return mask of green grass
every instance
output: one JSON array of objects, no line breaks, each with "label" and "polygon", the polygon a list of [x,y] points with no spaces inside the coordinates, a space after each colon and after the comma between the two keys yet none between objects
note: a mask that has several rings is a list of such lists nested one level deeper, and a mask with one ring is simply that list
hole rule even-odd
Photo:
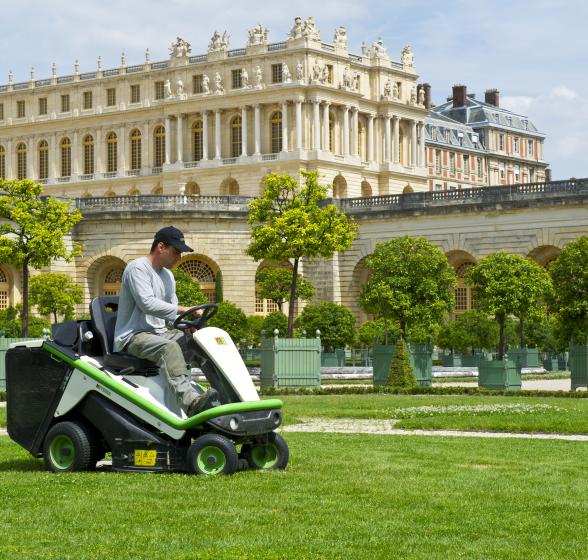
[{"label": "green grass", "polygon": [[517,559],[521,558],[562,559],[586,558],[588,543],[585,522],[588,515],[588,479],[582,474],[588,461],[588,445],[576,442],[513,440],[506,441],[471,438],[430,438],[318,434],[287,434],[291,452],[291,464],[285,472],[243,472],[229,477],[207,478],[184,475],[119,474],[110,472],[55,475],[44,471],[41,461],[33,459],[5,437],[0,437],[0,535],[0,558],[57,560],[109,558],[126,559],[356,559]]},{"label": "green grass", "polygon": [[[533,397],[475,396],[461,396],[368,394],[362,395],[279,396],[284,402],[285,419],[286,423],[297,423],[301,417],[388,419],[403,417],[396,409],[423,407],[437,407],[434,411],[420,410],[414,411],[413,417],[401,419],[395,427],[410,429],[453,429],[460,430],[562,433],[588,433],[588,399],[578,399],[549,397],[537,398]],[[449,406],[468,407],[491,406],[498,407],[498,413],[487,410],[444,410]],[[522,405],[522,413],[511,412],[504,405]],[[547,405],[546,409],[529,408],[537,405]]]},{"label": "green grass", "polygon": [[6,425],[6,408],[4,407],[0,407],[0,427],[5,427]]}]

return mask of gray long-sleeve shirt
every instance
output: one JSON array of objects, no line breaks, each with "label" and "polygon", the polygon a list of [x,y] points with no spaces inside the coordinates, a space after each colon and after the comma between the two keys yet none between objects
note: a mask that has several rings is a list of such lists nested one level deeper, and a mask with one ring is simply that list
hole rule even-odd
[{"label": "gray long-sleeve shirt", "polygon": [[123,272],[119,301],[119,305],[114,337],[114,351],[121,351],[129,341],[132,335],[138,332],[147,332],[162,333],[166,331],[166,324],[174,321],[177,316],[178,300],[176,294],[175,280],[170,270],[163,268],[159,271],[154,268],[150,260],[146,257],[142,257],[129,263]]}]

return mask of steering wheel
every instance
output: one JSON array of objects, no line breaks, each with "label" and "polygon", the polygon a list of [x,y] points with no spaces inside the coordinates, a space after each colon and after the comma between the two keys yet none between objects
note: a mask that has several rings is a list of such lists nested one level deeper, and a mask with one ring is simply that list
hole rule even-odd
[{"label": "steering wheel", "polygon": [[[218,305],[213,303],[206,303],[193,307],[178,315],[173,324],[173,327],[181,330],[194,328],[199,329],[205,327],[208,320],[215,316],[218,311]],[[203,310],[203,314],[195,320],[186,320],[185,317],[193,314],[199,310]]]}]

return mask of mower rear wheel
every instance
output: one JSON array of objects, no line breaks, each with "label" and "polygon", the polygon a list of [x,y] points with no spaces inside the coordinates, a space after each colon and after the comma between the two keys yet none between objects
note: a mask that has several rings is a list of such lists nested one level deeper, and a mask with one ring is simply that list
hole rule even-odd
[{"label": "mower rear wheel", "polygon": [[54,472],[68,472],[89,470],[95,468],[98,442],[92,431],[83,424],[76,421],[65,421],[56,424],[48,431],[43,447],[44,460],[48,469]]},{"label": "mower rear wheel", "polygon": [[239,458],[233,442],[229,439],[219,434],[210,433],[199,436],[189,448],[186,457],[187,466],[190,472],[206,475],[230,474],[236,471],[239,465]]},{"label": "mower rear wheel", "polygon": [[285,440],[279,435],[274,432],[270,432],[267,436],[267,442],[258,442],[250,444],[243,444],[241,451],[241,456],[247,460],[251,468],[263,470],[274,469],[285,469],[289,460],[289,449]]}]

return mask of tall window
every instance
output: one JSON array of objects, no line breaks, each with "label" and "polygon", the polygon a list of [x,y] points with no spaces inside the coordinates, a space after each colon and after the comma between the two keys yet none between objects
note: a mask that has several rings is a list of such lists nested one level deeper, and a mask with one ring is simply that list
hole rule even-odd
[{"label": "tall window", "polygon": [[0,309],[5,309],[9,307],[10,300],[9,302],[10,287],[8,278],[5,272],[0,268]]},{"label": "tall window", "polygon": [[498,135],[499,145],[499,149],[500,151],[504,151],[505,149],[505,138],[504,134],[500,134]]},{"label": "tall window", "polygon": [[42,140],[38,146],[39,168],[39,179],[43,180],[48,178],[48,144],[46,140]]},{"label": "tall window", "polygon": [[71,177],[71,145],[70,140],[67,136],[61,140],[60,144],[61,152],[61,177]]},{"label": "tall window", "polygon": [[214,302],[215,298],[215,285],[216,275],[212,268],[206,263],[196,258],[189,258],[178,265],[178,269],[185,271],[199,284],[202,291],[207,298],[209,302]]},{"label": "tall window", "polygon": [[282,65],[281,63],[279,64],[272,64],[271,67],[271,71],[272,83],[280,83],[283,81],[282,72]]},{"label": "tall window", "polygon": [[241,69],[235,69],[231,71],[232,85],[232,89],[238,89],[242,88]]},{"label": "tall window", "polygon": [[106,92],[107,96],[107,100],[106,105],[109,106],[114,106],[116,103],[116,92],[115,88],[107,88]]},{"label": "tall window", "polygon": [[5,179],[6,177],[6,154],[4,146],[0,146],[0,179]]},{"label": "tall window", "polygon": [[481,157],[477,157],[476,159],[477,171],[478,178],[482,178],[483,176],[483,161]]},{"label": "tall window", "polygon": [[17,158],[17,179],[22,179],[26,178],[27,158],[27,149],[25,143],[19,143],[16,150]]},{"label": "tall window", "polygon": [[164,99],[164,81],[156,81],[154,85],[155,89],[155,100],[160,100]]},{"label": "tall window", "polygon": [[86,109],[91,109],[93,105],[93,98],[92,91],[85,91],[83,94],[83,108]]},{"label": "tall window", "polygon": [[455,159],[455,153],[451,152],[449,155],[449,161],[450,173],[451,175],[455,175],[456,168]]},{"label": "tall window", "polygon": [[514,153],[518,154],[519,152],[519,139],[518,137],[514,137],[513,140],[513,149]]},{"label": "tall window", "polygon": [[139,103],[140,101],[140,85],[136,84],[132,85],[131,86],[131,103]]},{"label": "tall window", "polygon": [[203,93],[203,75],[199,74],[201,75],[193,75],[192,80],[192,84],[193,94],[198,94]]},{"label": "tall window", "polygon": [[162,167],[165,160],[165,148],[166,136],[165,129],[162,125],[155,128],[154,135],[154,167]]},{"label": "tall window", "polygon": [[473,299],[472,288],[466,285],[464,279],[466,273],[475,263],[471,261],[466,261],[456,268],[457,286],[455,289],[455,311],[456,315],[469,310],[474,309],[475,305]]},{"label": "tall window", "polygon": [[90,175],[94,174],[95,167],[94,164],[94,140],[92,135],[86,135],[83,140],[84,156],[84,175]]},{"label": "tall window", "polygon": [[115,132],[109,132],[106,139],[107,157],[107,173],[115,173],[117,170],[117,136]]},{"label": "tall window", "polygon": [[138,129],[134,129],[130,134],[131,152],[131,170],[140,170],[142,165],[141,158],[141,133]]},{"label": "tall window", "polygon": [[528,141],[527,139],[527,153],[528,157],[534,157],[534,144],[533,140],[529,139]]},{"label": "tall window", "polygon": [[365,141],[366,143],[365,134],[365,126],[360,122],[358,123],[357,138],[358,153],[362,162],[367,161],[366,148]]},{"label": "tall window", "polygon": [[25,117],[25,102],[24,100],[20,100],[18,101],[17,102],[17,118],[21,118]]},{"label": "tall window", "polygon": [[271,131],[271,153],[279,153],[282,149],[282,115],[281,111],[277,111],[272,114],[270,119]]},{"label": "tall window", "polygon": [[470,156],[468,155],[463,155],[464,174],[469,175],[470,173]]},{"label": "tall window", "polygon": [[41,97],[43,98],[39,98],[39,115],[47,115],[47,98],[45,97]]},{"label": "tall window", "polygon": [[333,152],[334,154],[335,146],[335,121],[334,116],[330,111],[329,113],[329,151]]},{"label": "tall window", "polygon": [[69,112],[70,110],[70,98],[69,94],[63,94],[65,95],[61,95],[61,112]]},{"label": "tall window", "polygon": [[119,266],[107,270],[104,276],[103,284],[102,286],[101,295],[111,296],[115,296],[119,295],[121,283],[122,283],[122,275],[124,271],[124,267]]},{"label": "tall window", "polygon": [[435,172],[437,175],[441,175],[441,150],[436,149],[438,150],[435,150]]},{"label": "tall window", "polygon": [[200,161],[203,157],[203,124],[201,120],[196,120],[192,126],[193,148],[193,161]]},{"label": "tall window", "polygon": [[238,157],[241,153],[242,131],[242,124],[241,117],[237,116],[231,120],[231,157]]},{"label": "tall window", "polygon": [[0,120],[4,120],[4,104],[2,103],[0,103]]}]

